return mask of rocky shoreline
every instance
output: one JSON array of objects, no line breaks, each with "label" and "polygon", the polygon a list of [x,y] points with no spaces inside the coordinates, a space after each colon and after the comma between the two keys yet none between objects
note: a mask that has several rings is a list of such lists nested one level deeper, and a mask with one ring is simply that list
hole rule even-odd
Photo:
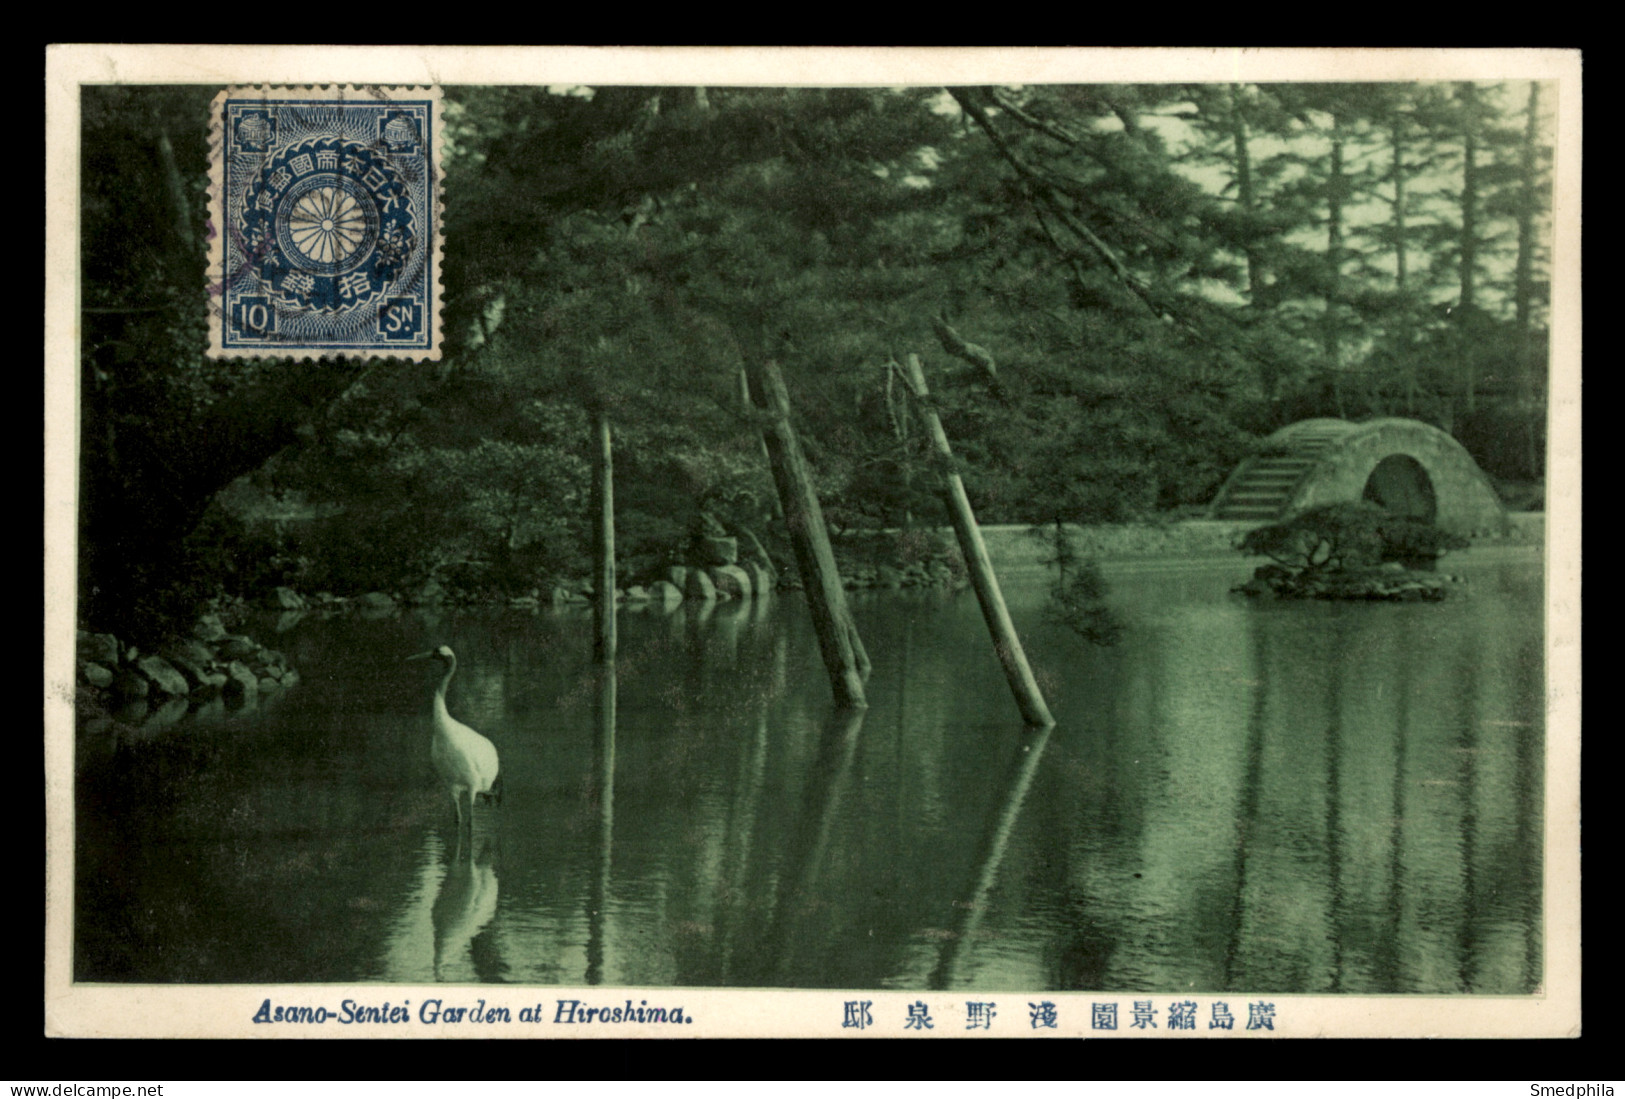
[{"label": "rocky shoreline", "polygon": [[300,676],[280,651],[262,645],[248,636],[229,632],[217,612],[201,616],[188,636],[147,650],[108,634],[79,630],[76,641],[77,679],[76,703],[82,724],[91,733],[116,723],[153,729],[174,723],[191,710],[207,707],[239,709],[298,684]]},{"label": "rocky shoreline", "polygon": [[[616,604],[649,605],[670,609],[688,601],[715,602],[757,599],[778,590],[801,590],[799,577],[774,565],[763,551],[743,561],[735,537],[705,538],[692,548],[691,563],[670,565],[614,592]],[[404,607],[507,607],[519,609],[592,605],[598,597],[593,583],[581,579],[563,580],[517,593],[468,589],[432,576],[410,589],[339,595],[324,591],[307,595],[286,587],[277,587],[265,602],[270,609],[289,615],[317,612],[359,611],[365,614],[390,614]],[[890,535],[882,546],[863,545],[857,539],[835,545],[846,590],[942,587],[957,589],[965,586],[965,571],[956,550],[937,548],[927,551],[899,552]]]},{"label": "rocky shoreline", "polygon": [[[226,620],[239,621],[249,608],[244,599],[225,598],[196,622],[188,636],[146,650],[110,634],[78,631],[76,697],[81,727],[103,731],[115,723],[145,729],[163,727],[200,708],[234,710],[253,706],[299,683],[300,675],[283,653],[227,628]],[[260,600],[261,607],[278,615],[273,628],[282,633],[308,614],[386,617],[410,608],[461,607],[503,607],[523,611],[592,606],[598,595],[589,581],[565,581],[519,593],[464,590],[431,577],[410,591],[371,591],[356,595],[306,594],[282,585]],[[753,559],[740,560],[738,540],[730,536],[695,539],[688,554],[698,563],[668,566],[661,573],[613,592],[617,605],[670,612],[682,605],[767,599],[776,589],[800,590],[800,578],[780,572],[758,545]],[[855,542],[841,548],[843,584],[849,590],[893,590],[916,587],[963,588],[965,572],[954,551],[942,546],[904,548],[894,538],[871,544]]]},{"label": "rocky shoreline", "polygon": [[[104,729],[117,722],[142,728],[162,727],[199,708],[241,709],[272,698],[298,683],[301,677],[282,652],[228,629],[224,620],[238,621],[248,606],[242,599],[227,599],[196,622],[188,637],[146,651],[108,634],[78,631],[76,697],[82,727]],[[683,605],[769,598],[775,590],[800,590],[799,576],[776,569],[758,542],[751,559],[741,561],[738,540],[732,537],[694,538],[686,553],[695,563],[672,566],[613,593],[617,605],[670,612]],[[431,576],[412,590],[340,595],[276,587],[260,603],[280,616],[273,627],[281,633],[307,614],[383,617],[420,607],[504,607],[524,611],[591,606],[598,597],[590,581],[564,581],[518,593],[463,590]],[[891,532],[838,540],[835,546],[846,590],[963,589],[967,583],[963,562],[949,540],[931,531]],[[1390,565],[1374,569],[1302,571],[1266,564],[1233,591],[1256,597],[1417,601],[1440,601],[1460,582],[1457,576]],[[1117,542],[1104,557],[1122,556],[1126,538],[1145,556],[1177,536],[1228,545],[1234,534],[1219,523],[1191,523],[1156,532],[1155,545],[1140,546],[1141,527],[1112,528]],[[1043,550],[1028,528],[995,528],[1000,570],[1021,573],[1027,558]],[[1075,528],[1075,534],[1100,534],[1090,528]]]}]

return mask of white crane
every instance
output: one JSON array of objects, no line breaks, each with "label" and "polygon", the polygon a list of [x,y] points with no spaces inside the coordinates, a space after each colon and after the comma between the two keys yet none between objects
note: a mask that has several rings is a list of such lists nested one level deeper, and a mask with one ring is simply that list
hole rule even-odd
[{"label": "white crane", "polygon": [[498,751],[490,740],[450,715],[446,705],[446,691],[456,669],[456,656],[448,646],[442,645],[434,650],[412,656],[407,660],[432,659],[441,663],[445,669],[433,699],[431,757],[436,771],[454,802],[459,829],[465,824],[464,805],[467,804],[467,827],[472,831],[474,795],[486,795],[500,804],[501,794]]}]

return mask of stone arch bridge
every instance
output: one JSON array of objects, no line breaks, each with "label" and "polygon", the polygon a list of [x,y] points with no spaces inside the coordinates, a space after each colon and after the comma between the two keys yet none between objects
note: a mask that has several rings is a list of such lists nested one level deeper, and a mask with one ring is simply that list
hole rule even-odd
[{"label": "stone arch bridge", "polygon": [[1242,462],[1225,483],[1209,509],[1212,519],[1273,522],[1316,506],[1367,500],[1400,514],[1433,521],[1442,528],[1466,535],[1503,532],[1508,517],[1493,487],[1465,449],[1447,433],[1420,421],[1390,417],[1357,424],[1323,417],[1295,423],[1272,434],[1257,453]]}]

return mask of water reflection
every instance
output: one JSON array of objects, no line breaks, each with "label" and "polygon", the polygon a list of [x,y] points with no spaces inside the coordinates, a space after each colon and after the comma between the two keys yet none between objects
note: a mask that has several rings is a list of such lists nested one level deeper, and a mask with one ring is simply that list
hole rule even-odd
[{"label": "water reflection", "polygon": [[617,674],[615,659],[611,657],[598,666],[599,688],[596,701],[597,723],[593,754],[593,789],[598,815],[598,826],[592,853],[596,865],[589,901],[589,937],[587,951],[586,984],[596,986],[603,982],[605,963],[605,933],[609,904],[614,825],[614,794]]},{"label": "water reflection", "polygon": [[989,819],[989,827],[980,846],[973,877],[963,899],[955,902],[961,914],[951,936],[945,940],[939,961],[928,982],[932,989],[948,989],[960,984],[961,961],[971,949],[980,932],[989,896],[1033,778],[1053,730],[1047,727],[1039,730],[1022,729],[1022,749],[1005,784],[1003,803],[997,814]]},{"label": "water reflection", "polygon": [[766,778],[769,741],[769,721],[767,700],[764,696],[754,726],[754,735],[746,740],[740,753],[733,787],[736,793],[729,806],[725,824],[727,840],[723,862],[718,874],[719,888],[723,896],[738,899],[736,903],[724,905],[717,917],[718,982],[726,985],[745,981],[748,967],[735,966],[734,957],[748,951],[749,943],[741,936],[750,934],[749,905],[740,902],[751,895],[747,884],[755,850],[756,827]]},{"label": "water reflection", "polygon": [[[1138,638],[1121,698],[1131,707],[1119,726],[1136,740],[1115,758],[1118,785],[1155,814],[1129,805],[1131,842],[1114,842],[1110,817],[1073,847],[1075,931],[1053,980],[1060,987],[1181,987],[1292,992],[1530,991],[1539,981],[1528,960],[1538,954],[1539,856],[1533,813],[1541,779],[1537,759],[1506,736],[1538,725],[1539,639],[1509,629],[1491,601],[1460,606],[1448,633],[1436,617],[1355,606],[1269,606],[1238,616],[1219,604],[1178,615],[1179,629]],[[1099,914],[1115,912],[1120,918],[1104,928]]]},{"label": "water reflection", "polygon": [[144,718],[138,727],[141,734],[149,736],[158,733],[180,721],[187,713],[189,708],[187,699],[182,697],[168,699]]},{"label": "water reflection", "polygon": [[435,980],[465,980],[463,962],[467,956],[473,979],[487,981],[500,979],[501,958],[481,952],[476,961],[475,940],[497,914],[499,893],[498,880],[492,861],[493,842],[485,836],[469,840],[469,848],[479,847],[479,856],[465,849],[462,829],[454,829],[455,839],[448,863],[430,912],[434,931],[433,954],[433,972]]},{"label": "water reflection", "polygon": [[423,826],[416,854],[414,880],[400,895],[376,970],[366,975],[394,981],[493,981],[503,979],[504,967],[493,935],[484,934],[498,913],[500,891],[495,862],[495,839],[480,829],[469,846],[460,828],[441,828],[438,823]]},{"label": "water reflection", "polygon": [[807,774],[801,808],[790,833],[790,842],[779,875],[767,928],[754,952],[758,958],[752,984],[793,986],[818,982],[820,974],[796,953],[799,944],[824,937],[815,929],[836,901],[824,887],[824,876],[843,797],[846,793],[867,710],[838,710],[827,719],[819,738],[817,754]]},{"label": "water reflection", "polygon": [[[1525,993],[1540,986],[1543,744],[1539,565],[1533,561],[1470,566],[1467,597],[1436,606],[1250,604],[1227,594],[1235,570],[1165,570],[1115,577],[1112,597],[1127,626],[1118,649],[1093,649],[1042,618],[1042,590],[1007,594],[1060,727],[1023,738],[973,600],[898,594],[853,602],[873,663],[867,712],[833,716],[815,642],[798,599],[690,605],[622,620],[617,666],[591,662],[591,617],[579,611],[362,618],[306,616],[278,642],[306,676],[274,706],[176,721],[147,709],[113,732],[80,730],[76,975],[83,980],[497,981],[554,984],[1393,993]],[[460,653],[451,707],[500,745],[507,787],[501,809],[483,809],[471,848],[457,846],[432,779],[422,707],[397,658],[442,642]]]}]

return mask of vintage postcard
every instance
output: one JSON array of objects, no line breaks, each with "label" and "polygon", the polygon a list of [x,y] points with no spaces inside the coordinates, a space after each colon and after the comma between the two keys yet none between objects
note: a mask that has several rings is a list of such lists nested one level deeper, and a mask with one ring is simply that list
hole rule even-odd
[{"label": "vintage postcard", "polygon": [[45,734],[48,847],[45,1032],[50,1036],[1078,1038],[1579,1035],[1579,53],[1539,50],[392,48],[73,46],[48,51]]}]

